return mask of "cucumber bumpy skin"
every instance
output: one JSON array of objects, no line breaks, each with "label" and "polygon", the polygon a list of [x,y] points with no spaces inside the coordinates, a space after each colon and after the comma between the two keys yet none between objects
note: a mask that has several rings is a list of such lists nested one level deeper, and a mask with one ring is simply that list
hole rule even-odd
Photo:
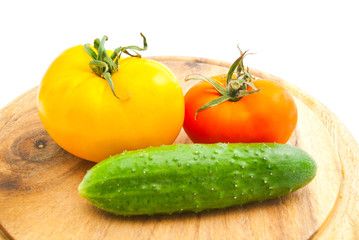
[{"label": "cucumber bumpy skin", "polygon": [[151,148],[127,152],[111,157],[99,163],[89,170],[78,188],[80,195],[99,208],[118,215],[147,215],[190,211],[197,212],[208,209],[223,208],[242,205],[251,202],[257,202],[282,196],[290,193],[306,185],[315,177],[317,169],[315,161],[304,151],[296,147],[284,144],[269,143],[229,144],[218,143],[220,144],[178,144]]}]

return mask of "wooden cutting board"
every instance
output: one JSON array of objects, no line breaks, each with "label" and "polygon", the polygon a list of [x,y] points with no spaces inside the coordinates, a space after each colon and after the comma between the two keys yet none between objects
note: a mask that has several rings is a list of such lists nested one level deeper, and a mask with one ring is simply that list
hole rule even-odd
[{"label": "wooden cutting board", "polygon": [[[94,166],[94,163],[77,158],[60,148],[49,136],[44,129],[37,114],[36,101],[37,88],[32,89],[6,106],[0,113],[0,238],[21,240],[64,239],[88,240],[95,239],[216,239],[359,239],[359,196],[358,191],[359,169],[358,165],[359,148],[353,137],[333,113],[313,98],[299,89],[276,77],[253,69],[252,74],[257,77],[271,79],[285,85],[295,97],[299,112],[299,118],[297,128],[288,143],[304,149],[316,160],[318,167],[317,176],[309,185],[287,196],[273,200],[225,209],[208,211],[197,214],[193,213],[154,216],[122,217],[109,214],[94,207],[77,193],[77,188],[87,170]],[[201,73],[208,76],[225,73],[231,64],[207,59],[179,57],[153,57],[169,67],[175,73],[182,85],[185,93],[194,82],[183,83],[185,76],[191,73]],[[190,142],[183,130],[176,142]]]}]

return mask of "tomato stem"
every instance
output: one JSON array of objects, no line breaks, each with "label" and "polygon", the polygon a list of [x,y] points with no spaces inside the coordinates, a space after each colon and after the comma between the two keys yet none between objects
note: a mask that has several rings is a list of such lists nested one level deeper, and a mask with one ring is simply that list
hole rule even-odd
[{"label": "tomato stem", "polygon": [[[249,72],[249,68],[244,67],[243,59],[248,53],[247,51],[243,52],[239,49],[240,53],[240,57],[237,58],[230,67],[227,74],[226,86],[224,88],[214,80],[208,77],[202,75],[194,74],[187,76],[185,80],[202,80],[210,83],[220,96],[217,98],[207,103],[197,110],[195,115],[195,119],[200,111],[210,108],[227,101],[235,102],[241,100],[244,96],[256,93],[262,89],[256,89],[253,83],[254,78]],[[254,90],[247,90],[249,86]],[[196,77],[192,77],[195,75]]]},{"label": "tomato stem", "polygon": [[108,54],[104,46],[106,41],[108,40],[108,36],[104,36],[101,40],[97,37],[94,41],[93,48],[88,44],[83,45],[85,51],[87,52],[92,59],[89,64],[90,68],[92,69],[94,73],[100,77],[105,79],[108,83],[115,97],[121,100],[125,100],[126,99],[121,99],[115,94],[113,82],[111,78],[111,75],[118,71],[119,67],[119,61],[122,53],[126,54],[132,57],[137,57],[141,58],[141,55],[137,52],[147,50],[147,41],[144,35],[140,33],[143,39],[143,47],[133,46],[129,46],[116,48],[110,56]]}]

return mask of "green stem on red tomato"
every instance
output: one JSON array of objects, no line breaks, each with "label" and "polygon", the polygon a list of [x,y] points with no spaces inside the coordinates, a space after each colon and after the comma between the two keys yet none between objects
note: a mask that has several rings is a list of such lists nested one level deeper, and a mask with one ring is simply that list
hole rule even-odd
[{"label": "green stem on red tomato", "polygon": [[[252,81],[254,78],[249,72],[249,68],[245,69],[243,62],[244,57],[247,55],[247,51],[244,52],[240,51],[241,54],[239,58],[236,59],[230,67],[227,74],[226,86],[224,88],[211,78],[201,75],[196,75],[200,77],[193,77],[187,76],[185,80],[202,80],[207,82],[213,86],[220,96],[217,98],[207,103],[197,110],[195,117],[196,118],[199,112],[227,101],[235,102],[241,100],[244,96],[256,93],[262,89],[256,89]],[[248,90],[249,85],[253,90]]]}]

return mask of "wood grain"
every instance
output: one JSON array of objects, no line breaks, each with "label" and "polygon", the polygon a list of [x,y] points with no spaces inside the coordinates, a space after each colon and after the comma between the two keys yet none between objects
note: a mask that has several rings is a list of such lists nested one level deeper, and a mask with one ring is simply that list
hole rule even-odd
[{"label": "wood grain", "polygon": [[[298,126],[288,143],[299,147],[311,154],[318,164],[318,174],[308,186],[282,198],[226,209],[203,212],[198,214],[190,213],[168,215],[129,217],[120,217],[99,210],[78,195],[77,188],[87,170],[92,167],[94,163],[77,158],[60,148],[49,136],[44,129],[37,114],[36,103],[37,88],[32,89],[9,104],[0,113],[0,211],[0,238],[7,239],[133,239],[359,239],[358,165],[359,146],[340,120],[323,105],[301,90],[274,76],[257,70],[252,70],[252,74],[258,77],[270,79],[279,82],[288,88],[295,97],[299,113]],[[181,82],[184,92],[196,82],[186,82],[182,80],[190,73],[201,73],[209,76],[226,73],[230,63],[207,59],[184,57],[152,57],[171,68]],[[183,130],[175,142],[190,142]]]}]

